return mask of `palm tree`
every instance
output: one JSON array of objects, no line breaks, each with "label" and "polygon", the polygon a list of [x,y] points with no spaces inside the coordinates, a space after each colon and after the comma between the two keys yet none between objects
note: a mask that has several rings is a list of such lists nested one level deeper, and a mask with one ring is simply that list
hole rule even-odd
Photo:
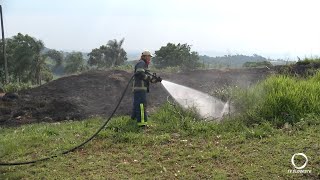
[{"label": "palm tree", "polygon": [[89,60],[88,62],[90,66],[97,66],[97,68],[102,68],[102,67],[106,68],[111,67],[118,66],[124,63],[127,59],[127,54],[123,48],[122,47],[122,46],[124,42],[124,38],[119,41],[118,42],[115,38],[114,40],[109,40],[107,44],[94,49],[88,54],[89,56]]},{"label": "palm tree", "polygon": [[107,45],[108,47],[108,54],[111,61],[111,67],[120,65],[124,63],[127,59],[127,55],[125,51],[122,47],[123,44],[125,39],[123,38],[118,42],[116,39],[108,41]]}]

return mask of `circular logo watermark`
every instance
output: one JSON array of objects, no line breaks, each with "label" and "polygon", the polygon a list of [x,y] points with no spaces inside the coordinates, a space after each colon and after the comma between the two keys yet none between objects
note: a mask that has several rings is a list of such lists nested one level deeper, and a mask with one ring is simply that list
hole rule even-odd
[{"label": "circular logo watermark", "polygon": [[[291,162],[294,167],[299,170],[305,168],[308,162],[308,160],[307,156],[303,153],[297,153],[293,155],[291,159]],[[295,163],[295,156],[301,156],[305,158],[305,163],[301,166],[297,166]]]}]

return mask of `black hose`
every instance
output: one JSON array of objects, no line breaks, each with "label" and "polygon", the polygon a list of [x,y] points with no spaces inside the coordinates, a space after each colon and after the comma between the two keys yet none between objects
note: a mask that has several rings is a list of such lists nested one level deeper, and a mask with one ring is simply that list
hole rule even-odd
[{"label": "black hose", "polygon": [[127,90],[134,76],[132,76],[129,81],[124,90],[115,108],[109,117],[99,129],[89,138],[85,141],[78,145],[70,149],[64,151],[59,154],[54,155],[39,159],[30,161],[18,162],[0,162],[0,166],[8,166],[21,165],[32,164],[37,162],[49,160],[49,159],[54,158],[60,155],[67,154],[81,147],[86,144],[90,141],[96,136],[100,133],[100,131],[104,128],[114,115],[118,108],[121,102],[124,97]]}]

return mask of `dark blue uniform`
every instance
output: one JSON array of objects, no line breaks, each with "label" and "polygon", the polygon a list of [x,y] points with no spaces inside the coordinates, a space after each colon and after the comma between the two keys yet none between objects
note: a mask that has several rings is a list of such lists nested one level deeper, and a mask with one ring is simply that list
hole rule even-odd
[{"label": "dark blue uniform", "polygon": [[147,104],[147,100],[146,95],[149,90],[149,82],[150,84],[152,78],[150,75],[146,74],[146,70],[148,69],[148,65],[142,60],[138,60],[140,61],[135,65],[135,75],[133,83],[133,91],[134,95],[133,104],[133,108],[131,118],[133,119],[137,119],[137,121],[139,126],[143,126],[147,124],[148,119],[146,111]]}]

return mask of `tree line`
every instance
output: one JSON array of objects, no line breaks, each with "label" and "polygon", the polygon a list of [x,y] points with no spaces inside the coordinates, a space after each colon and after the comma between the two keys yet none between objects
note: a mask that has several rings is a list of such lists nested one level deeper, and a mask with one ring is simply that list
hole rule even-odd
[{"label": "tree line", "polygon": [[[210,57],[205,55],[204,56],[200,56],[200,61],[207,66],[214,68],[221,68],[225,67],[230,68],[234,68],[247,67],[249,63],[247,62],[267,62],[271,60],[256,54],[254,54],[251,56],[238,54],[236,55],[227,55],[214,57]],[[251,64],[252,65],[255,63]]]},{"label": "tree line", "polygon": [[[119,40],[109,40],[105,45],[92,49],[90,53],[84,55],[82,52],[74,52],[68,53],[53,49],[46,48],[44,42],[27,34],[18,33],[18,34],[10,38],[6,38],[5,42],[6,48],[6,54],[8,65],[9,81],[12,83],[30,83],[34,85],[39,85],[43,82],[51,81],[54,77],[54,75],[60,75],[76,73],[86,71],[92,69],[105,69],[120,66],[128,63],[127,60],[127,54],[123,47],[124,39]],[[155,56],[151,63],[157,68],[162,68],[178,66],[182,67],[184,69],[193,69],[201,66],[198,53],[194,51],[191,51],[191,46],[187,44],[177,44],[169,43],[155,52]],[[5,80],[4,61],[3,56],[0,56],[0,81],[4,84]],[[2,49],[2,41],[0,44],[0,49]]]},{"label": "tree line", "polygon": [[[43,82],[51,81],[55,75],[59,75],[70,74],[85,71],[91,69],[95,64],[92,60],[92,52],[95,52],[95,49],[89,54],[90,57],[88,63],[85,59],[85,57],[82,52],[75,52],[67,53],[53,49],[46,48],[42,40],[37,39],[27,34],[18,33],[18,34],[10,38],[6,38],[5,42],[6,50],[5,54],[7,59],[8,65],[9,82],[14,83],[29,83],[35,85],[39,85]],[[102,58],[105,58],[106,67],[110,64],[112,66],[119,65],[126,61],[126,58],[120,58],[127,55],[121,46],[124,40],[121,40],[121,45],[115,40],[110,40],[107,45],[101,47],[102,50],[108,50],[109,54],[105,53]],[[0,81],[3,85],[5,81],[5,73],[3,56],[0,56]],[[3,43],[1,40],[0,47],[2,51]],[[109,47],[115,48],[113,50]],[[119,56],[118,50],[120,52]]]}]

